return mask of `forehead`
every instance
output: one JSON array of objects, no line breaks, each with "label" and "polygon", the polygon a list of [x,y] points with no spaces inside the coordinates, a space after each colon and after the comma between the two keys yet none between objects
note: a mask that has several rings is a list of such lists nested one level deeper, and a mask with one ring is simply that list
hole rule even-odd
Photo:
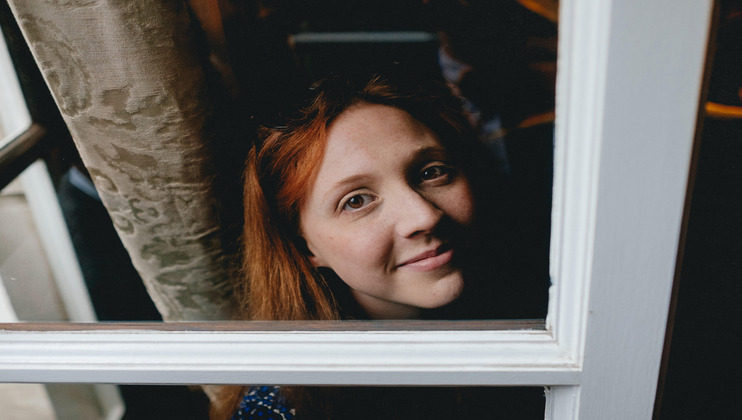
[{"label": "forehead", "polygon": [[376,104],[362,103],[348,108],[328,127],[324,162],[334,159],[343,159],[351,155],[372,157],[389,154],[391,150],[398,152],[406,151],[410,152],[423,147],[440,146],[437,136],[430,129],[403,110],[389,106]]},{"label": "forehead", "polygon": [[324,153],[311,181],[308,186],[308,197],[310,202],[315,198],[324,197],[341,185],[377,181],[405,170],[410,163],[424,151],[438,150],[441,154],[445,152],[435,133],[405,111],[385,105],[362,103],[350,107],[336,118],[328,128]]}]

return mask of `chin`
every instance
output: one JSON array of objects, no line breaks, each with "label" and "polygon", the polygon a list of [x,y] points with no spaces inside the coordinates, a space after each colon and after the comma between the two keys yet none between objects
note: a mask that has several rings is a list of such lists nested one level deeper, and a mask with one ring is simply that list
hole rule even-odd
[{"label": "chin", "polygon": [[430,301],[429,301],[419,307],[426,309],[436,309],[444,307],[454,302],[462,295],[464,288],[464,283],[462,273],[452,273],[452,274],[440,280],[434,287]]}]

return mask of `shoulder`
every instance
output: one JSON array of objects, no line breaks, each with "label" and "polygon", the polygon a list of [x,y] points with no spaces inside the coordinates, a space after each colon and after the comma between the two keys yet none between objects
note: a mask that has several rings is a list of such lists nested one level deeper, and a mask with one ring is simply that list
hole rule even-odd
[{"label": "shoulder", "polygon": [[243,397],[234,414],[231,420],[245,420],[252,419],[275,420],[290,420],[295,419],[295,411],[286,405],[284,400],[279,393],[280,387],[276,386],[258,386],[254,387],[250,387]]}]

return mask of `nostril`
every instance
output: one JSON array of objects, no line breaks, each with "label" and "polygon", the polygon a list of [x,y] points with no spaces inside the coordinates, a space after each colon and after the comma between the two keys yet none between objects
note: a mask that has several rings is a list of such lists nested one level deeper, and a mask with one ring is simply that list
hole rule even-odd
[{"label": "nostril", "polygon": [[410,204],[406,213],[398,222],[401,236],[412,237],[431,233],[435,230],[444,213],[433,203],[423,197],[418,196],[415,202]]}]

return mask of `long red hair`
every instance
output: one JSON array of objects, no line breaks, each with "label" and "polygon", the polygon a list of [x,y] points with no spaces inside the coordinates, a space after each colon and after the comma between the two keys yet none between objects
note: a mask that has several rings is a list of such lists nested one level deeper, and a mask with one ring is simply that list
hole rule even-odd
[{"label": "long red hair", "polygon": [[253,148],[248,155],[244,183],[244,197],[245,219],[243,238],[244,246],[243,278],[244,282],[237,292],[248,319],[257,320],[284,320],[337,319],[338,315],[331,293],[310,262],[297,231],[298,211],[304,199],[305,191],[316,166],[321,159],[326,135],[325,130],[329,119],[321,102],[317,101],[314,120],[290,132],[286,131],[265,129],[261,130],[266,135],[261,145]]}]

